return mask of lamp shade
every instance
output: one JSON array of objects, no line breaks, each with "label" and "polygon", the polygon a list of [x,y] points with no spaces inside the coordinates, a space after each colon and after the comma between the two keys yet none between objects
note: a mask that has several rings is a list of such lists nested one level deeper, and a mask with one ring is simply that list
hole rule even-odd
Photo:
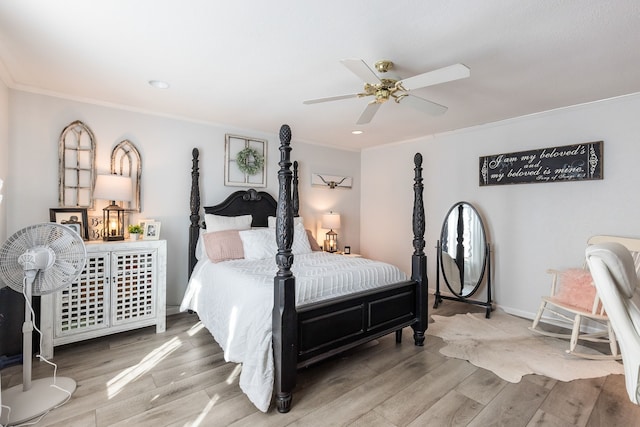
[{"label": "lamp shade", "polygon": [[322,220],[322,228],[327,229],[339,229],[340,227],[340,215],[336,213],[331,212],[331,213],[323,215]]},{"label": "lamp shade", "polygon": [[117,175],[98,175],[96,181],[94,192],[94,199],[98,199],[114,201],[132,201],[132,181],[130,177],[128,177]]}]

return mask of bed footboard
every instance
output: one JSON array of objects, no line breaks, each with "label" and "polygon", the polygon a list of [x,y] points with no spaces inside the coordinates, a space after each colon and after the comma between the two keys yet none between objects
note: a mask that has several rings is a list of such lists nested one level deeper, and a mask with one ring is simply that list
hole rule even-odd
[{"label": "bed footboard", "polygon": [[417,283],[413,281],[406,281],[343,298],[308,305],[298,309],[298,368],[307,366],[353,347],[396,331],[416,323],[416,309],[419,295]]},{"label": "bed footboard", "polygon": [[291,183],[292,179],[290,155],[291,130],[286,124],[280,128],[280,169],[278,173],[279,189],[276,229],[276,239],[278,246],[276,260],[278,271],[274,281],[274,305],[272,315],[272,336],[275,368],[274,387],[277,410],[281,412],[289,412],[292,402],[292,394],[296,381],[296,370],[355,346],[396,331],[396,340],[400,341],[402,328],[411,326],[414,332],[414,343],[420,347],[424,344],[428,313],[427,296],[426,256],[424,252],[425,215],[423,202],[422,157],[418,152],[414,158],[414,167],[413,247],[411,280],[346,297],[309,305],[297,310],[295,306],[295,278],[290,270],[294,259],[291,250],[293,235],[293,214],[291,204]]}]

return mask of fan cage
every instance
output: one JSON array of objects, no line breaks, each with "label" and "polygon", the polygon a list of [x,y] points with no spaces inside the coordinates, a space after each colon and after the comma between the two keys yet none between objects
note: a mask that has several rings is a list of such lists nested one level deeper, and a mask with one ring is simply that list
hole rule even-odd
[{"label": "fan cage", "polygon": [[17,292],[23,293],[25,271],[18,261],[19,257],[30,249],[41,247],[50,249],[55,255],[55,260],[52,266],[43,270],[38,270],[31,289],[32,295],[42,295],[55,292],[67,286],[76,279],[83,269],[86,258],[86,250],[82,238],[72,229],[56,223],[42,223],[26,227],[18,231],[8,238],[0,249],[0,280]]}]

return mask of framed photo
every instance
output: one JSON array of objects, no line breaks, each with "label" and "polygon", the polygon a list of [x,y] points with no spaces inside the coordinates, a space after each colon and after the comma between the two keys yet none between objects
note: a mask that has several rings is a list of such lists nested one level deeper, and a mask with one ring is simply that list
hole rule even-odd
[{"label": "framed photo", "polygon": [[144,227],[143,240],[158,240],[160,235],[161,222],[155,221],[148,221],[144,223]]},{"label": "framed photo", "polygon": [[77,208],[50,208],[50,221],[69,227],[78,233],[84,240],[88,240],[89,235],[88,228],[88,217],[86,208]]},{"label": "framed photo", "polygon": [[155,220],[154,219],[150,219],[146,218],[147,219],[140,219],[139,218],[138,223],[144,231],[146,223],[151,222],[155,222]]},{"label": "framed photo", "polygon": [[224,165],[225,173],[225,186],[262,187],[266,187],[267,151],[267,140],[264,140],[241,136],[225,134],[225,161]]}]

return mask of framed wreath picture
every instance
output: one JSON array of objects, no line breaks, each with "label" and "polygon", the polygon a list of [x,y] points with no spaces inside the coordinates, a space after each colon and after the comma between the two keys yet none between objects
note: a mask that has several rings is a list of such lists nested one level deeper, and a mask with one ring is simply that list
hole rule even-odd
[{"label": "framed wreath picture", "polygon": [[266,187],[267,141],[254,138],[225,134],[225,186],[232,186],[255,187]]}]

